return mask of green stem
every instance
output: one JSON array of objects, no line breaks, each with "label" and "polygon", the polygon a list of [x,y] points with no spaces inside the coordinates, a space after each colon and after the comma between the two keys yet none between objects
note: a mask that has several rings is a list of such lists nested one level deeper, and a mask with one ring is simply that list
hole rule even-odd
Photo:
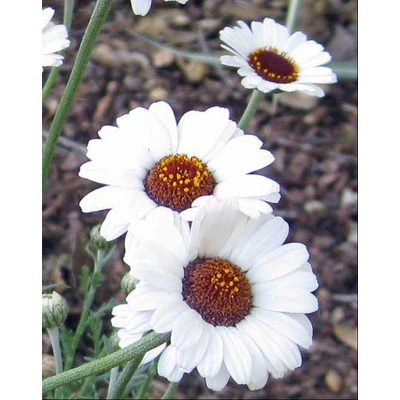
[{"label": "green stem", "polygon": [[164,394],[161,398],[162,399],[170,399],[174,398],[174,396],[177,390],[179,383],[171,382],[168,387]]},{"label": "green stem", "polygon": [[115,389],[114,388],[116,384],[119,372],[119,366],[112,368],[110,372],[110,376],[108,389],[106,397],[106,399],[109,399]]},{"label": "green stem", "polygon": [[[85,298],[81,315],[74,335],[71,342],[71,346],[68,353],[68,357],[65,362],[65,369],[67,370],[71,368],[74,358],[75,353],[81,337],[85,329],[88,319],[89,314],[94,300],[96,291],[98,285],[98,281],[96,278],[94,283],[93,281]],[[109,260],[111,254],[113,254],[115,250],[115,246],[108,254],[101,250],[97,249],[97,259],[94,267],[93,276],[94,278],[95,274],[101,273],[102,269],[105,264],[105,260]]]},{"label": "green stem", "polygon": [[292,32],[297,20],[298,15],[298,11],[301,4],[301,0],[289,0],[288,9],[286,16],[286,21],[285,25],[289,32],[290,33]]},{"label": "green stem", "polygon": [[[56,327],[55,328],[51,328],[47,329],[51,342],[54,356],[56,365],[56,374],[59,374],[63,372],[63,362],[61,349],[60,342],[60,334],[59,329],[60,328]],[[55,398],[60,398],[62,397],[60,392],[57,388],[54,394]]]},{"label": "green stem", "polygon": [[63,369],[63,365],[61,349],[60,344],[60,340],[59,329],[60,328],[56,327],[55,328],[51,328],[47,329],[51,341],[54,357],[55,357],[56,365],[56,374],[62,373]]},{"label": "green stem", "polygon": [[75,0],[65,0],[64,3],[64,18],[63,22],[69,32],[70,31],[72,19],[73,11]]},{"label": "green stem", "polygon": [[125,398],[123,395],[124,391],[132,377],[138,368],[144,356],[140,356],[132,360],[127,363],[121,372],[115,385],[107,397],[107,399],[116,399]]},{"label": "green stem", "polygon": [[251,96],[250,100],[238,124],[238,127],[243,130],[246,130],[252,118],[255,114],[259,106],[265,95],[266,94],[256,89],[254,89]]},{"label": "green stem", "polygon": [[154,332],[150,333],[137,342],[102,358],[85,364],[75,368],[50,377],[43,380],[42,385],[42,393],[46,393],[64,385],[84,379],[89,376],[94,375],[99,375],[110,370],[115,367],[143,355],[147,352],[159,346],[169,340],[171,334],[157,334]]},{"label": "green stem", "polygon": [[151,364],[148,370],[147,376],[145,381],[140,388],[135,398],[139,400],[145,399],[147,396],[150,386],[157,371],[158,358],[151,363]]},{"label": "green stem", "polygon": [[111,8],[112,0],[97,0],[95,7],[78,51],[76,60],[59,105],[49,132],[43,153],[42,168],[42,190],[44,194],[47,183],[49,171],[58,138],[63,128],[70,108],[89,61],[91,52],[97,37],[102,27]]}]

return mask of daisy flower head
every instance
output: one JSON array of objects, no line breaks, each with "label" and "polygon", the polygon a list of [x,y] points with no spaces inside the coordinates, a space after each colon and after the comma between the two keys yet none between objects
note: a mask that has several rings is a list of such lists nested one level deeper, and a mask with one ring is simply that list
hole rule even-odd
[{"label": "daisy flower head", "polygon": [[110,209],[101,227],[100,233],[107,240],[112,240],[125,233],[132,222],[145,217],[159,207],[168,207],[186,220],[192,220],[198,210],[211,195],[220,198],[237,198],[241,210],[251,217],[257,217],[262,213],[270,213],[273,208],[265,201],[274,202],[279,201],[279,185],[267,177],[250,173],[270,165],[274,160],[273,155],[265,149],[261,149],[262,143],[256,136],[245,134],[229,116],[229,110],[219,107],[212,107],[204,111],[188,111],[177,123],[172,108],[165,102],[155,102],[147,109],[139,107],[116,119],[117,126],[104,126],[98,133],[100,138],[89,140],[87,156],[90,160],[81,166],[79,176],[106,185],[88,194],[81,200],[80,205],[83,212],[91,212]]},{"label": "daisy flower head", "polygon": [[247,385],[250,390],[258,390],[266,385],[269,375],[278,378],[301,365],[300,347],[309,348],[312,343],[312,324],[305,315],[318,309],[317,298],[311,293],[319,286],[308,261],[309,255],[305,245],[298,243],[283,244],[288,234],[288,225],[282,218],[264,214],[257,219],[251,219],[240,211],[236,200],[209,199],[196,215],[190,227],[182,228],[182,224],[172,223],[171,210],[165,209],[159,212],[158,219],[148,223],[142,220],[138,227],[142,234],[140,242],[127,249],[124,260],[130,267],[130,271],[141,283],[126,297],[126,304],[117,305],[113,310],[112,326],[118,328],[119,346],[124,347],[139,340],[146,332],[171,333],[170,341],[145,356],[148,361],[160,354],[157,373],[175,383],[196,368],[211,390],[222,390],[231,378],[237,383]]},{"label": "daisy flower head", "polygon": [[67,28],[63,24],[57,25],[50,21],[54,14],[54,9],[49,7],[42,10],[42,67],[47,67],[60,66],[63,60],[63,56],[56,53],[68,47],[70,43],[68,36]]},{"label": "daisy flower head", "polygon": [[269,18],[265,18],[263,22],[252,21],[250,28],[244,21],[238,21],[238,26],[233,27],[227,27],[220,31],[220,40],[224,42],[221,46],[235,55],[223,55],[220,60],[223,65],[239,68],[237,73],[243,77],[242,85],[249,89],[257,89],[265,93],[276,90],[291,92],[298,90],[307,94],[320,97],[324,96],[324,91],[315,84],[328,84],[337,82],[336,74],[329,68],[321,66],[332,60],[330,54],[324,50],[323,46],[312,40],[307,40],[307,36],[303,33],[298,31],[291,35],[285,26],[280,24]]},{"label": "daisy flower head", "polygon": [[[135,15],[146,16],[149,11],[151,7],[152,1],[153,0],[131,0],[131,3],[132,9]],[[176,1],[181,4],[186,4],[188,0],[163,0],[166,1]]]}]

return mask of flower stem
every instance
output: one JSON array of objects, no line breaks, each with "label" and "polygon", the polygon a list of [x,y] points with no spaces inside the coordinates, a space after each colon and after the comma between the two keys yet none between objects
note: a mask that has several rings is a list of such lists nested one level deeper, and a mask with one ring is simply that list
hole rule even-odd
[{"label": "flower stem", "polygon": [[243,130],[246,130],[252,118],[255,114],[259,106],[265,95],[266,94],[256,89],[252,91],[252,94],[250,100],[238,124],[238,127]]},{"label": "flower stem", "polygon": [[179,383],[171,382],[168,387],[164,394],[161,398],[162,399],[170,399],[174,398],[174,396],[177,390]]},{"label": "flower stem", "polygon": [[146,399],[147,397],[148,392],[153,379],[157,371],[158,358],[151,363],[151,364],[148,370],[146,379],[144,383],[143,383],[135,397],[135,398],[139,400]]},{"label": "flower stem", "polygon": [[73,11],[75,0],[65,0],[64,3],[64,17],[63,22],[66,27],[69,32],[70,30],[72,19]]},{"label": "flower stem", "polygon": [[111,8],[112,0],[98,0],[96,4],[79,48],[73,68],[50,129],[43,153],[42,168],[42,190],[44,194],[47,183],[49,171],[57,141],[63,127],[74,98],[87,66],[93,46]]},{"label": "flower stem", "polygon": [[289,34],[292,33],[294,27],[297,20],[298,12],[301,2],[301,0],[289,0],[288,3],[288,8],[286,17],[286,21],[285,25],[289,32]]},{"label": "flower stem", "polygon": [[144,356],[142,355],[128,362],[122,370],[116,383],[113,390],[111,390],[107,398],[108,399],[115,399],[126,398],[123,395],[125,389],[134,374],[139,366]]},{"label": "flower stem", "polygon": [[60,328],[56,327],[55,328],[51,328],[47,329],[51,342],[56,364],[56,374],[62,373],[63,369],[63,365],[61,349],[60,344],[60,340],[59,329]]},{"label": "flower stem", "polygon": [[106,399],[110,399],[111,394],[113,393],[115,389],[114,388],[117,381],[118,376],[119,372],[119,366],[112,368],[110,373],[110,377],[108,389]]},{"label": "flower stem", "polygon": [[143,355],[147,352],[159,346],[169,340],[170,334],[158,334],[152,332],[133,344],[97,360],[87,363],[75,368],[50,377],[43,380],[42,385],[42,393],[46,393],[64,385],[81,380],[92,375],[99,375],[117,366],[139,357]]},{"label": "flower stem", "polygon": [[[71,346],[68,353],[68,357],[65,363],[65,369],[67,370],[71,368],[74,358],[75,353],[81,337],[83,333],[86,326],[91,307],[95,297],[96,289],[98,285],[98,281],[95,279],[91,284],[88,292],[86,296],[84,301],[83,308],[75,333],[72,339]],[[93,275],[101,273],[103,267],[106,263],[112,256],[115,250],[114,246],[108,254],[102,250],[97,250],[97,259],[94,268]]]}]

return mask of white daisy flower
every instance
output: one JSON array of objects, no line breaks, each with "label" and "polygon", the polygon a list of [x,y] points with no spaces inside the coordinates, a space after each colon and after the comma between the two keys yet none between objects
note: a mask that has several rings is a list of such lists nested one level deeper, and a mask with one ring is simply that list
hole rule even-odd
[{"label": "white daisy flower", "polygon": [[258,390],[265,386],[270,374],[278,379],[288,370],[293,370],[301,365],[300,347],[309,348],[312,342],[312,326],[305,314],[317,311],[317,298],[311,293],[319,286],[308,262],[309,255],[305,245],[298,243],[283,244],[288,234],[288,225],[282,218],[264,214],[258,219],[250,219],[240,211],[235,200],[210,199],[196,216],[190,228],[185,221],[176,221],[170,209],[158,209],[156,218],[150,221],[141,220],[135,227],[141,240],[128,247],[124,259],[141,283],[126,297],[127,304],[118,305],[113,310],[112,325],[118,328],[119,346],[124,347],[139,340],[146,332],[153,330],[158,333],[171,332],[171,341],[145,355],[148,362],[161,353],[158,365],[158,374],[175,383],[196,367],[210,389],[221,390],[231,377],[237,384],[246,384],[250,390]]},{"label": "white daisy flower", "polygon": [[225,65],[238,68],[238,74],[243,77],[242,85],[249,89],[257,89],[265,93],[275,90],[290,92],[298,90],[307,94],[320,97],[324,96],[324,91],[315,84],[328,84],[337,82],[336,74],[329,68],[320,66],[332,60],[330,54],[324,50],[323,46],[307,38],[303,32],[297,32],[291,35],[285,26],[277,23],[273,19],[265,18],[263,22],[251,22],[251,29],[244,21],[239,21],[236,27],[227,27],[220,31],[220,39],[226,43],[220,46],[236,55],[225,55],[221,57],[221,63]]},{"label": "white daisy flower", "polygon": [[[151,7],[152,1],[153,0],[131,0],[131,3],[133,11],[135,15],[145,16],[149,11]],[[188,0],[163,0],[166,1],[176,1],[181,4],[186,4]]]},{"label": "white daisy flower", "polygon": [[57,25],[50,21],[54,14],[54,9],[50,8],[46,8],[42,10],[42,67],[53,66],[60,66],[63,60],[63,56],[55,53],[69,46],[70,42],[67,38],[68,36],[67,28],[63,24]]},{"label": "white daisy flower", "polygon": [[267,202],[279,202],[279,186],[275,181],[263,176],[249,173],[267,166],[275,160],[269,151],[261,149],[262,143],[256,136],[244,134],[229,117],[229,112],[226,108],[213,107],[203,111],[188,111],[177,124],[171,107],[165,102],[156,102],[147,109],[140,107],[117,119],[117,126],[104,126],[99,132],[100,139],[94,139],[89,142],[87,156],[91,160],[81,166],[79,173],[81,177],[106,185],[93,191],[84,197],[80,203],[83,212],[92,212],[106,209],[110,209],[101,227],[101,235],[108,240],[113,240],[127,231],[129,224],[138,218],[143,218],[158,207],[162,206],[170,208],[186,220],[192,220],[199,207],[211,196],[222,198],[237,198],[242,211],[252,217],[258,217],[262,213],[269,213],[273,210]]}]

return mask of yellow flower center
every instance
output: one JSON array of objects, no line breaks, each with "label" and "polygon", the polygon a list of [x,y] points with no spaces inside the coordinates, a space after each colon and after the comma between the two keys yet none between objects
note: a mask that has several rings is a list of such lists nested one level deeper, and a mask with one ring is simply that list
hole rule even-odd
[{"label": "yellow flower center", "polygon": [[299,73],[299,68],[295,61],[284,52],[279,53],[277,48],[271,47],[269,48],[261,48],[254,51],[249,55],[249,65],[255,70],[259,76],[268,81],[276,83],[290,83],[296,81]]},{"label": "yellow flower center", "polygon": [[216,184],[214,179],[207,166],[194,156],[190,157],[185,154],[167,155],[159,161],[148,173],[144,181],[144,184],[147,195],[160,206],[166,206],[178,212],[183,211],[191,207],[192,202],[198,197],[212,194]]},{"label": "yellow flower center", "polygon": [[183,299],[190,307],[198,312],[205,321],[215,326],[233,326],[239,322],[249,313],[252,303],[252,298],[250,285],[245,275],[239,267],[227,260],[219,258],[206,258],[202,259],[198,259],[191,263],[185,268],[183,282]]}]

